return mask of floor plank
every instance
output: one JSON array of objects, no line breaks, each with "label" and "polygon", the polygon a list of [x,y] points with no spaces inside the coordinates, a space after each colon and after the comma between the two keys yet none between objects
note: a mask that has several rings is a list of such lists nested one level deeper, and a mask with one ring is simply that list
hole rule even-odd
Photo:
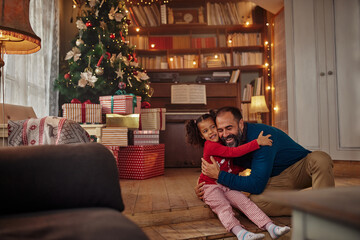
[{"label": "floor plank", "polygon": [[[120,180],[121,189],[125,207],[124,215],[141,227],[151,240],[176,239],[206,240],[213,239],[235,239],[233,234],[227,232],[213,213],[205,203],[198,199],[194,192],[194,188],[200,173],[200,168],[166,168],[165,175],[144,180]],[[360,185],[360,178],[337,176],[335,180],[336,187]],[[266,235],[265,239],[271,239],[269,235],[254,224],[241,213],[236,214],[242,224],[249,230],[255,232],[262,232]],[[271,219],[277,224],[291,226],[291,217],[277,217]],[[280,238],[280,240],[289,240],[291,237],[291,232]]]}]

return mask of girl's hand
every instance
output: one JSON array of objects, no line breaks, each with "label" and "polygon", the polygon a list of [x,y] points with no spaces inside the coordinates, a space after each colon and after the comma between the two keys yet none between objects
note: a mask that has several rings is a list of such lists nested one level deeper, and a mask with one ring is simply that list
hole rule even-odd
[{"label": "girl's hand", "polygon": [[261,146],[272,146],[272,142],[274,142],[270,139],[271,135],[269,134],[265,136],[263,136],[263,131],[261,131],[257,139],[258,145]]}]

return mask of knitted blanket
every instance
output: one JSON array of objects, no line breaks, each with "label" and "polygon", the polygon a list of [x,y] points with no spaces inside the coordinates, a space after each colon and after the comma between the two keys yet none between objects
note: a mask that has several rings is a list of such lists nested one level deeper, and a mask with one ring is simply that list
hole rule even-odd
[{"label": "knitted blanket", "polygon": [[16,121],[8,121],[8,146],[31,145],[66,144],[77,143],[90,142],[90,137],[88,133],[77,123],[71,120],[65,118],[55,117],[45,117],[40,119],[38,118],[33,118],[24,120]]}]

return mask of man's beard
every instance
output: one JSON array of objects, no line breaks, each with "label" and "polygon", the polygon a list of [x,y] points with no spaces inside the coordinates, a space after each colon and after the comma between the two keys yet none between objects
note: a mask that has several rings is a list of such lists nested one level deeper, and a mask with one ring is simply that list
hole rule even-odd
[{"label": "man's beard", "polygon": [[[231,134],[226,137],[221,137],[221,139],[226,146],[231,147],[236,147],[240,145],[242,141],[241,142],[242,137],[242,133],[239,128],[238,134],[237,135],[233,134]],[[227,139],[231,139],[231,138],[235,140],[231,143],[227,143],[226,141]]]}]

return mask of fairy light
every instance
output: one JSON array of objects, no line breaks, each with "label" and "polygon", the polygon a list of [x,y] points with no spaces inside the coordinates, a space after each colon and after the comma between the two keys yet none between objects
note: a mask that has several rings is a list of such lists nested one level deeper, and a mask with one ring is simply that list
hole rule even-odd
[{"label": "fairy light", "polygon": [[267,63],[264,64],[266,68],[267,67],[270,65]]},{"label": "fairy light", "polygon": [[268,45],[268,41],[265,41],[264,44],[266,47]]},{"label": "fairy light", "polygon": [[214,57],[216,59],[218,59],[218,55],[216,53]]},{"label": "fairy light", "polygon": [[135,29],[137,33],[138,32],[140,31],[140,28],[137,28]]},{"label": "fairy light", "polygon": [[279,109],[276,105],[273,109],[274,111],[278,111]]},{"label": "fairy light", "polygon": [[198,64],[197,63],[194,59],[193,64],[194,65]]},{"label": "fairy light", "polygon": [[173,57],[172,57],[169,59],[172,63],[174,61]]},{"label": "fairy light", "polygon": [[74,3],[73,6],[74,10],[76,7],[76,5]]},{"label": "fairy light", "polygon": [[151,44],[151,46],[150,44],[151,48],[155,48],[155,44]]},{"label": "fairy light", "polygon": [[267,90],[271,90],[271,86],[267,86],[266,88]]}]

